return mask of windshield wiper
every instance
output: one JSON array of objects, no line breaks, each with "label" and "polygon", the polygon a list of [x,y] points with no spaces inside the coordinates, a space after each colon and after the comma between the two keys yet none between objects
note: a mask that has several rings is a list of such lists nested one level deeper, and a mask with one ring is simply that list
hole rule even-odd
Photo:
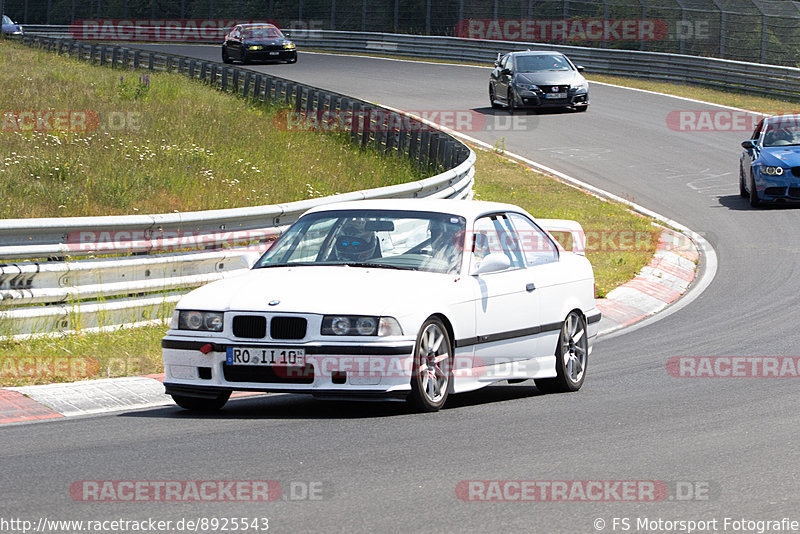
[{"label": "windshield wiper", "polygon": [[369,267],[390,269],[405,270],[410,270],[415,271],[419,269],[415,267],[394,265],[374,262],[347,262],[343,264],[351,267]]}]

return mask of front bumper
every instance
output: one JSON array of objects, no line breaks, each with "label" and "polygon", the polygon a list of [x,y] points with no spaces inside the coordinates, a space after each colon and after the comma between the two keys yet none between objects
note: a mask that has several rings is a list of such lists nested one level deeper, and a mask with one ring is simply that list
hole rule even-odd
[{"label": "front bumper", "polygon": [[247,59],[252,60],[275,61],[285,61],[296,60],[297,56],[297,52],[296,49],[284,49],[274,50],[264,49],[262,50],[246,50],[245,52]]},{"label": "front bumper", "polygon": [[576,93],[569,91],[566,98],[554,99],[549,99],[545,97],[545,93],[541,93],[524,90],[517,92],[517,97],[516,106],[522,108],[556,108],[589,106],[589,96],[588,92]]},{"label": "front bumper", "polygon": [[787,172],[780,176],[767,175],[758,170],[754,173],[756,189],[760,200],[767,202],[800,202],[800,178],[793,175],[792,171]]},{"label": "front bumper", "polygon": [[319,396],[340,396],[375,395],[387,397],[407,395],[410,390],[410,382],[414,343],[414,339],[406,339],[355,344],[343,342],[312,342],[300,344],[280,344],[280,348],[302,348],[305,352],[305,366],[232,365],[227,363],[227,348],[235,346],[257,349],[278,347],[277,343],[244,343],[216,338],[206,340],[167,336],[162,341],[162,350],[165,372],[166,393],[200,397],[226,391],[246,391],[307,393]]}]

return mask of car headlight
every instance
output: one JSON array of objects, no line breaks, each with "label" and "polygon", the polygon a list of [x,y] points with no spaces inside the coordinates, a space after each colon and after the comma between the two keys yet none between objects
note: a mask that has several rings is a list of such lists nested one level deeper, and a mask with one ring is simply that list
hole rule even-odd
[{"label": "car headlight", "polygon": [[283,46],[284,49],[295,49],[296,47],[295,43],[289,42],[288,43],[284,43]]},{"label": "car headlight", "polygon": [[247,49],[252,50],[262,50],[263,47],[260,45],[252,45]]},{"label": "car headlight", "polygon": [[765,174],[770,175],[780,176],[784,174],[784,168],[777,166],[763,166],[761,171]]},{"label": "car headlight", "polygon": [[534,91],[536,90],[536,86],[531,84],[521,83],[515,83],[515,86],[519,89],[529,91]]},{"label": "car headlight", "polygon": [[382,337],[402,334],[402,330],[397,320],[391,317],[358,316],[340,315],[327,315],[323,317],[321,332],[322,335],[349,336],[378,336]]},{"label": "car headlight", "polygon": [[173,321],[175,321],[175,313],[177,313],[177,328],[181,330],[221,332],[223,328],[223,313],[219,312],[198,311],[190,310],[180,310],[173,313]]},{"label": "car headlight", "polygon": [[575,86],[575,91],[578,92],[583,92],[588,91],[588,83],[584,82]]}]

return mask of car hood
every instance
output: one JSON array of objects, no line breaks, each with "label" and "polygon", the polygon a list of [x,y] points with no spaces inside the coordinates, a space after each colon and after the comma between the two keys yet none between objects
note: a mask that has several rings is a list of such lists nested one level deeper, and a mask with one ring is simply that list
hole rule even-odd
[{"label": "car hood", "polygon": [[576,85],[583,82],[583,77],[578,73],[574,71],[541,71],[530,73],[516,73],[516,79],[517,83],[527,83],[535,85]]},{"label": "car hood", "polygon": [[[291,313],[386,315],[388,309],[393,314],[401,314],[420,307],[420,302],[430,303],[438,298],[444,298],[448,288],[454,286],[455,275],[389,269],[336,266],[297,266],[254,269],[242,275],[214,282],[193,291],[182,298],[178,305],[179,309],[191,309],[225,311],[263,311]],[[269,306],[270,301],[280,301],[275,305]]]},{"label": "car hood", "polygon": [[800,166],[800,146],[781,146],[777,147],[766,147],[761,150],[761,159],[763,163],[771,165],[780,165],[792,167]]}]

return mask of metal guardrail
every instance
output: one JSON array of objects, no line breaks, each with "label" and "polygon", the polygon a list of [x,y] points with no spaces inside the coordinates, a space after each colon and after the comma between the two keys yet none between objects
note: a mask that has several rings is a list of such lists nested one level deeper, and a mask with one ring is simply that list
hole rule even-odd
[{"label": "metal guardrail", "polygon": [[[470,198],[474,181],[475,153],[459,140],[424,123],[370,103],[288,80],[228,65],[118,46],[27,35],[22,38],[23,43],[114,68],[143,68],[181,73],[233,94],[261,101],[276,100],[299,112],[388,118],[386,125],[375,128],[353,119],[350,140],[357,145],[412,158],[421,168],[441,172],[420,181],[283,204],[232,209],[148,215],[3,220],[0,229],[0,261],[43,258],[47,260],[0,264],[0,336],[19,336],[140,323],[162,317],[185,290],[207,282],[244,272],[278,234],[310,207],[347,200],[414,197],[445,198]],[[135,256],[80,260],[67,259],[89,255],[113,255],[131,254]]]},{"label": "metal guardrail", "polygon": [[558,50],[568,55],[573,61],[586,67],[588,73],[609,74],[685,83],[795,100],[800,100],[800,68],[767,65],[720,59],[665,53],[517,42],[381,33],[341,32],[318,30],[305,30],[294,35],[288,31],[289,36],[303,49],[355,53],[372,53],[389,56],[441,59],[491,64],[497,58],[497,53],[518,50]]}]

